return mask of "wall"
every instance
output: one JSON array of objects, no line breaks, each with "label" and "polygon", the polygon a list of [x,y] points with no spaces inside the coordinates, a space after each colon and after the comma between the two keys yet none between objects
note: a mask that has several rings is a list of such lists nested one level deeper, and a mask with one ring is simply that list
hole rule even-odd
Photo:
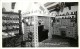
[{"label": "wall", "polygon": [[[66,37],[70,37],[75,38],[76,30],[75,32],[76,28],[76,24],[75,22],[71,22],[71,19],[65,19],[60,18],[56,19],[55,23],[53,25],[53,35],[61,35],[61,32],[59,31],[66,31]],[[59,20],[59,22],[56,21]],[[73,25],[74,23],[75,25]]]},{"label": "wall", "polygon": [[[13,2],[2,2],[2,8],[5,8],[7,12],[8,11],[11,11],[18,12],[18,10],[21,10],[22,13],[26,12],[33,7],[31,3],[34,3],[32,2],[16,2],[15,7],[15,9],[13,11],[11,8],[11,3]],[[31,6],[32,6],[32,7],[31,8]]]},{"label": "wall", "polygon": [[11,11],[11,3],[9,2],[5,3],[4,1],[2,4],[2,8],[5,8],[7,12],[8,11]]},{"label": "wall", "polygon": [[[2,9],[3,7],[7,10],[5,11],[11,11],[18,12],[18,10],[21,10],[22,14],[26,13],[28,11],[32,12],[33,11],[37,11],[35,10],[40,11],[40,10],[43,11],[40,9],[40,5],[42,8],[42,4],[43,6],[45,2],[35,2],[37,3],[31,2],[16,2],[15,7],[15,9],[13,11],[11,8],[11,3],[13,2],[2,2]],[[35,8],[34,9],[34,7],[35,7]]]},{"label": "wall", "polygon": [[[71,22],[71,19],[61,19],[62,16],[55,16],[57,17],[54,18],[60,17],[59,18],[55,20],[59,20],[61,22],[57,22],[53,23],[53,30],[50,31],[53,31],[53,35],[61,35],[60,30],[61,27],[65,27],[62,29],[65,29],[66,33],[66,37],[70,37],[75,38],[76,35],[77,37],[77,28],[76,30],[77,26],[76,28],[77,24],[75,22]],[[62,10],[64,11],[62,13],[60,10],[58,15],[66,14],[68,11],[70,15],[72,13],[70,12],[75,12],[76,10],[78,14],[78,7],[79,6],[71,6],[71,10],[68,9],[68,7],[66,7]],[[67,16],[63,16],[64,17],[69,16],[69,15],[65,15]],[[75,26],[73,26],[74,23]],[[67,17],[67,18],[68,18],[69,17]],[[72,18],[72,17],[71,16],[71,18]],[[69,34],[69,32],[70,32],[70,33]]]}]

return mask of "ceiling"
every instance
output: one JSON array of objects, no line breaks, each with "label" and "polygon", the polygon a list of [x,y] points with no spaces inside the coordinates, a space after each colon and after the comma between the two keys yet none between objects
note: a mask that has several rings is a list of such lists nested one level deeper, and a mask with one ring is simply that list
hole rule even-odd
[{"label": "ceiling", "polygon": [[69,10],[71,6],[78,5],[78,2],[48,2],[43,5],[50,11],[48,12],[59,11],[61,9],[63,9],[65,7],[69,7]]}]

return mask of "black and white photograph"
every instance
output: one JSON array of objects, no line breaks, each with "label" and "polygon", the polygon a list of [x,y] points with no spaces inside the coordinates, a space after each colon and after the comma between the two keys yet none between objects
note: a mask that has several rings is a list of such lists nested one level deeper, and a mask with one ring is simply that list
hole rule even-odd
[{"label": "black and white photograph", "polygon": [[2,41],[1,45],[2,43],[2,48],[17,47],[24,47],[22,48],[29,47],[79,47],[79,39],[78,24],[78,16],[79,18],[78,14],[79,10],[78,11],[79,2],[53,2],[55,1],[51,2],[30,2],[24,1],[26,2],[2,2]]}]

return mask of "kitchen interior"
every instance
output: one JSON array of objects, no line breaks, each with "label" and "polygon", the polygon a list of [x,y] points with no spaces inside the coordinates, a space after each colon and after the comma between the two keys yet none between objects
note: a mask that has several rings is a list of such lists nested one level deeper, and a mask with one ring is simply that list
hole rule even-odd
[{"label": "kitchen interior", "polygon": [[78,32],[78,2],[3,2],[2,5],[2,47],[78,47],[78,35],[79,37]]}]

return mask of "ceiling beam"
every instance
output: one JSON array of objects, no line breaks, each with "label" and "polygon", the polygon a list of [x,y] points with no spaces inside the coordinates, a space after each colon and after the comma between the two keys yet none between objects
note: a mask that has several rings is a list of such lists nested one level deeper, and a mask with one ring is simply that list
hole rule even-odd
[{"label": "ceiling beam", "polygon": [[56,5],[60,3],[61,2],[57,2],[55,3],[50,5],[45,8],[49,8]]}]

